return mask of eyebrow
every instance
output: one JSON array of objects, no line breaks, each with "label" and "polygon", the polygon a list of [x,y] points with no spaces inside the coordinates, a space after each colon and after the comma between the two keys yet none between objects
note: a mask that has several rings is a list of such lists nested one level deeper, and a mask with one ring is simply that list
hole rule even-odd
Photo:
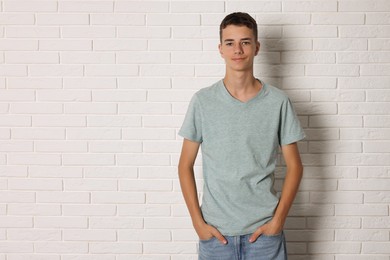
[{"label": "eyebrow", "polygon": [[[242,40],[252,40],[252,38],[241,38],[243,39],[239,39]],[[234,41],[234,39],[225,39],[224,42],[230,41]]]}]

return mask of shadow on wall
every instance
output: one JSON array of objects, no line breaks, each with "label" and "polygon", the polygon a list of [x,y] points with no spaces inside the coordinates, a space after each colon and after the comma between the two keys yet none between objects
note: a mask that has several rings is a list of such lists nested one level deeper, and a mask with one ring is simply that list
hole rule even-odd
[{"label": "shadow on wall", "polygon": [[[263,32],[259,27],[259,40],[261,44],[259,55],[255,61],[255,75],[269,84],[273,85],[285,91],[291,100],[306,134],[306,139],[298,143],[304,168],[304,175],[297,195],[285,225],[285,230],[289,259],[309,260],[316,249],[314,242],[334,241],[335,231],[331,229],[333,225],[327,222],[332,222],[335,213],[334,204],[334,193],[337,189],[337,170],[335,166],[335,155],[328,152],[332,149],[326,141],[332,136],[332,131],[337,132],[337,129],[324,127],[311,128],[309,124],[311,117],[320,115],[311,100],[310,89],[295,87],[291,88],[289,84],[296,86],[295,80],[301,80],[305,78],[304,71],[304,64],[289,63],[285,63],[284,52],[293,50],[300,43],[290,39],[266,37],[269,35],[280,35],[277,27],[272,32],[272,26],[266,26],[269,31]],[[285,164],[280,152],[279,163],[276,168],[275,189],[280,195],[285,175]],[[262,35],[266,38],[261,39]]]}]

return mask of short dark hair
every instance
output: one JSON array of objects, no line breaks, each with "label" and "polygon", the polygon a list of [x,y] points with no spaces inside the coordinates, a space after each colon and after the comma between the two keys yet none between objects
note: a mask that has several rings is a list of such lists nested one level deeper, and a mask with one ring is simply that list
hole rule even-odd
[{"label": "short dark hair", "polygon": [[220,25],[219,33],[220,35],[220,42],[222,42],[222,30],[226,28],[229,25],[245,26],[251,29],[252,29],[253,33],[254,36],[256,41],[258,40],[258,33],[257,24],[254,18],[251,17],[248,13],[240,12],[235,12],[226,16],[222,21]]}]

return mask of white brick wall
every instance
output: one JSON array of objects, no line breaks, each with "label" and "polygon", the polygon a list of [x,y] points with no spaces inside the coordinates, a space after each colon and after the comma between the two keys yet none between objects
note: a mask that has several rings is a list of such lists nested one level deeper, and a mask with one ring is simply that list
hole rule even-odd
[{"label": "white brick wall", "polygon": [[[247,11],[258,20],[261,51],[255,62],[255,73],[257,77],[286,91],[292,99],[308,137],[299,144],[305,166],[305,176],[285,227],[290,260],[389,260],[390,218],[390,2],[386,0],[239,1],[221,0],[210,1],[42,0],[38,1],[0,0],[0,260],[196,260],[197,240],[180,191],[176,168],[182,140],[177,134],[190,98],[195,91],[216,81],[224,75],[224,64],[217,51],[219,23],[226,14],[235,11]],[[201,161],[199,157],[196,163],[197,184],[202,192]],[[282,166],[277,172],[276,188],[280,190],[284,174]]]}]

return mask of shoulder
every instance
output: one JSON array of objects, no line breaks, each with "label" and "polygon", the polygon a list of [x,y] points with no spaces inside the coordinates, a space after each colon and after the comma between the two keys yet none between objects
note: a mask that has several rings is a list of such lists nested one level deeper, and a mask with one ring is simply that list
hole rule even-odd
[{"label": "shoulder", "polygon": [[268,98],[272,98],[273,100],[278,101],[283,103],[289,100],[289,98],[287,94],[282,90],[272,85],[268,84],[266,84],[265,94]]},{"label": "shoulder", "polygon": [[218,94],[219,88],[220,88],[221,80],[219,80],[211,85],[203,88],[199,90],[194,94],[194,98],[201,101],[202,100],[207,100],[215,98]]}]

